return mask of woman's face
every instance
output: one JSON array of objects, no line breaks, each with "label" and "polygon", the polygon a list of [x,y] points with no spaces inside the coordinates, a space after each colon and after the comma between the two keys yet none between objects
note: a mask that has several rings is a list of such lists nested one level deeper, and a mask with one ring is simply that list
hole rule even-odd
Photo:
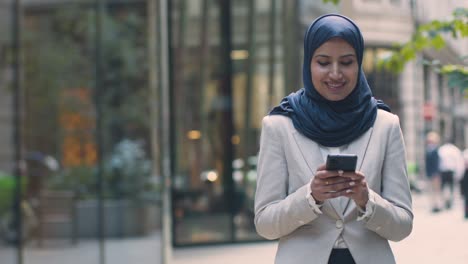
[{"label": "woman's face", "polygon": [[347,97],[354,89],[357,83],[359,68],[356,53],[353,47],[347,42],[340,38],[332,38],[316,49],[312,57],[311,64],[310,66],[312,82],[318,93],[328,100],[333,101],[338,101]]}]

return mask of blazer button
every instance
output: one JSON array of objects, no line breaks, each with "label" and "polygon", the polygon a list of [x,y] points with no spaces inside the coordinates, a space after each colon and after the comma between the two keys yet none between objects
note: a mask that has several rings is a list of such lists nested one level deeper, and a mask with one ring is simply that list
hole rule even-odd
[{"label": "blazer button", "polygon": [[337,220],[336,223],[336,228],[340,229],[343,228],[343,221],[341,220]]}]

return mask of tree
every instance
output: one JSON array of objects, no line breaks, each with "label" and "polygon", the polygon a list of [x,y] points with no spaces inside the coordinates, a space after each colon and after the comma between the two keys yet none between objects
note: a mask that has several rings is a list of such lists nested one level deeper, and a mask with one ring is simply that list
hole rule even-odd
[{"label": "tree", "polygon": [[[457,8],[452,12],[452,17],[444,21],[438,20],[434,20],[422,25],[418,26],[410,41],[402,44],[395,45],[395,49],[390,56],[381,60],[378,65],[397,73],[402,71],[406,63],[416,58],[416,55],[426,49],[431,48],[439,50],[446,46],[446,42],[443,37],[449,35],[454,38],[464,38],[468,37],[468,8]],[[465,96],[468,96],[468,67],[465,65],[468,60],[468,56],[465,55],[460,58],[460,64],[450,64],[442,65],[438,60],[424,61],[424,63],[433,66],[436,71],[448,76],[448,87],[457,87],[465,91]]]}]

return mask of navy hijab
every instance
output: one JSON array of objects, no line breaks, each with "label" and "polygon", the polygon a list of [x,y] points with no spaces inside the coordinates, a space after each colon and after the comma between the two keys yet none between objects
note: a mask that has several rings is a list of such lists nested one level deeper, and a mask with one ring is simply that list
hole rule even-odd
[{"label": "navy hijab", "polygon": [[[378,108],[390,111],[389,107],[381,101],[374,98],[361,67],[363,58],[364,42],[360,30],[349,18],[336,14],[328,14],[317,18],[310,26],[305,34],[304,45],[303,78],[304,88],[283,98],[279,105],[272,109],[269,114],[274,115],[278,114],[287,116],[292,119],[294,127],[301,133],[310,139],[324,146],[331,147],[336,147],[348,144],[356,139],[372,127],[376,118]],[[316,90],[311,79],[310,63],[315,50],[325,42],[334,37],[340,37],[349,43],[355,50],[359,67],[359,77],[355,88],[345,99],[338,101],[330,101],[321,96]]]}]

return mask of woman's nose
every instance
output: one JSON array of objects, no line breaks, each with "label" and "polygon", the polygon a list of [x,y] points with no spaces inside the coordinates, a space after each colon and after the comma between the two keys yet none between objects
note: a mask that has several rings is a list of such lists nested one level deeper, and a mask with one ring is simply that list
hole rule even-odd
[{"label": "woman's nose", "polygon": [[342,75],[340,67],[337,63],[334,63],[331,68],[329,73],[330,77],[334,79],[338,79],[342,78]]}]

